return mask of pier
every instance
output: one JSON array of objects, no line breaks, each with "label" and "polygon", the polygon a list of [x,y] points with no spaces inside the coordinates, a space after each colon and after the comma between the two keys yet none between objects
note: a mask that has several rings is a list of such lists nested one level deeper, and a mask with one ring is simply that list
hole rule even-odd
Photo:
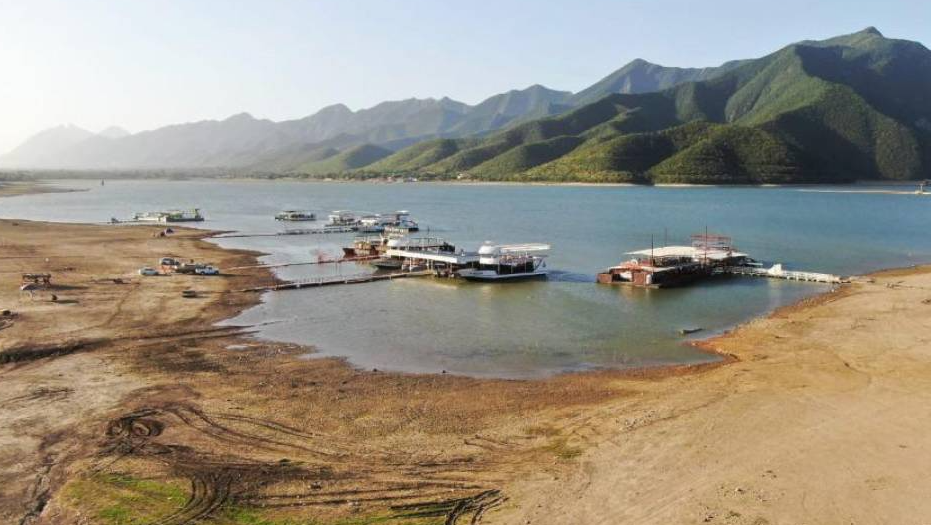
[{"label": "pier", "polygon": [[273,285],[236,290],[238,292],[260,292],[289,290],[336,285],[351,284],[357,284],[391,280],[414,277],[423,277],[435,275],[433,270],[422,270],[420,271],[407,271],[384,274],[368,273],[355,274],[347,276],[339,275],[310,278],[287,282]]},{"label": "pier", "polygon": [[269,269],[286,267],[331,264],[337,264],[369,261],[377,259],[381,256],[373,255],[375,256],[363,256],[347,258],[333,259],[320,259],[313,261],[306,261],[286,263],[278,263],[240,266],[227,268],[230,270],[257,269]]},{"label": "pier", "polygon": [[441,263],[449,266],[462,267],[477,262],[479,257],[477,253],[454,253],[438,251],[426,251],[414,249],[402,248],[389,248],[385,254],[388,257],[396,258],[413,262]]},{"label": "pier", "polygon": [[359,228],[355,226],[337,226],[335,227],[314,228],[300,229],[290,229],[279,232],[271,233],[235,234],[220,235],[212,237],[214,239],[237,238],[266,237],[309,235],[341,234],[358,232]]},{"label": "pier", "polygon": [[604,284],[617,284],[651,288],[682,286],[718,275],[735,275],[774,278],[787,280],[836,284],[850,282],[849,278],[823,273],[787,270],[779,263],[767,269],[745,253],[735,250],[730,237],[706,233],[692,235],[692,245],[653,247],[627,253],[634,258],[609,268],[597,275],[597,282]]},{"label": "pier", "polygon": [[832,284],[839,284],[851,281],[847,278],[831,274],[812,272],[785,270],[781,264],[776,264],[768,269],[758,267],[738,266],[722,267],[722,273],[733,275],[752,276],[774,278],[788,280],[825,283]]}]

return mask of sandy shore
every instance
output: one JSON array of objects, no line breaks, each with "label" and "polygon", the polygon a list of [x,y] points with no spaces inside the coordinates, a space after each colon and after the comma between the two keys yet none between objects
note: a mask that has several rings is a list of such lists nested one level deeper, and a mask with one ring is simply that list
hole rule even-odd
[{"label": "sandy shore", "polygon": [[490,523],[705,523],[750,524],[788,523],[923,524],[931,514],[931,485],[924,474],[931,468],[931,435],[927,432],[931,400],[931,268],[879,273],[874,282],[854,285],[750,323],[728,335],[708,342],[709,347],[736,357],[738,362],[700,374],[657,381],[624,382],[628,395],[606,403],[578,423],[573,435],[585,453],[555,474],[541,474],[505,487],[514,502]]},{"label": "sandy shore", "polygon": [[[508,381],[356,370],[338,360],[296,358],[310,349],[251,340],[247,328],[217,328],[213,324],[257,302],[258,295],[228,292],[273,281],[267,270],[254,269],[216,278],[192,276],[138,277],[135,269],[170,254],[230,267],[247,265],[255,254],[224,250],[202,240],[205,232],[182,229],[169,238],[153,237],[158,227],[65,225],[0,220],[0,307],[16,314],[0,321],[0,496],[0,523],[373,523],[437,524],[444,523],[918,523],[931,513],[930,485],[922,476],[931,464],[931,439],[925,429],[931,405],[931,268],[891,272],[753,322],[707,344],[734,359],[726,365],[628,374],[609,372],[563,376],[543,381]],[[18,291],[19,273],[51,271],[56,289],[24,295]],[[180,297],[186,287],[201,292],[195,300]]]}]

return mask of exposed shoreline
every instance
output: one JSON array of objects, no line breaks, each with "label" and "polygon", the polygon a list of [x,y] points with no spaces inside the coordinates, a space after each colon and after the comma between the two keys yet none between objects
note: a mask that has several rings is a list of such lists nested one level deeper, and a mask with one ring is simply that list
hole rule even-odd
[{"label": "exposed shoreline", "polygon": [[[920,181],[882,180],[858,180],[847,182],[826,182],[783,184],[713,184],[667,183],[644,184],[632,183],[569,181],[565,182],[529,181],[516,181],[431,179],[419,180],[415,183],[396,181],[390,182],[384,179],[359,179],[317,178],[294,176],[278,176],[271,178],[258,176],[252,177],[212,177],[193,174],[183,178],[166,177],[162,178],[108,178],[103,173],[98,177],[84,177],[39,179],[22,181],[0,181],[0,197],[20,195],[30,193],[42,193],[62,191],[87,191],[78,189],[54,188],[53,182],[71,180],[96,180],[100,178],[105,180],[142,182],[149,181],[166,181],[182,183],[189,181],[200,181],[254,183],[293,182],[312,184],[369,184],[380,185],[387,184],[410,185],[491,186],[593,187],[676,188],[779,188],[815,192],[916,194],[912,191],[878,190],[818,190],[819,186],[836,186],[853,188],[867,186],[916,187]],[[29,191],[4,191],[4,184],[8,185],[29,187]]]},{"label": "exposed shoreline", "polygon": [[[145,409],[170,433],[150,437],[154,444],[191,446],[197,455],[178,457],[179,464],[197,465],[219,453],[259,464],[287,457],[340,472],[337,482],[302,471],[326,492],[339,490],[362,502],[347,508],[316,504],[318,497],[308,493],[300,505],[267,513],[239,495],[235,505],[261,516],[329,520],[356,514],[384,515],[389,504],[479,497],[468,515],[483,513],[482,523],[557,523],[598,522],[690,522],[702,512],[724,515],[715,505],[774,522],[797,517],[785,496],[802,490],[790,484],[780,489],[785,504],[762,509],[735,501],[730,492],[702,496],[703,511],[690,499],[668,503],[661,514],[649,509],[661,494],[679,494],[678,483],[689,482],[695,464],[687,454],[673,465],[654,461],[655,455],[629,448],[639,442],[682,454],[679,434],[712,441],[723,439],[706,426],[725,425],[737,434],[766,426],[742,410],[763,407],[795,391],[792,385],[815,373],[807,396],[846,383],[851,369],[820,358],[820,352],[836,352],[829,342],[846,332],[818,335],[826,326],[843,325],[852,301],[865,318],[878,318],[901,293],[931,295],[931,266],[873,273],[876,284],[850,284],[779,309],[695,344],[723,358],[711,363],[569,373],[545,379],[509,380],[365,371],[337,358],[298,359],[308,348],[252,339],[247,328],[213,326],[260,302],[260,294],[230,294],[225,291],[275,279],[269,270],[257,269],[220,279],[187,277],[129,278],[129,284],[107,284],[101,277],[130,274],[140,263],[163,253],[180,253],[228,267],[254,261],[259,254],[226,249],[207,241],[215,232],[182,228],[170,239],[152,237],[158,226],[111,227],[2,220],[0,235],[13,258],[0,259],[0,276],[48,264],[62,286],[59,304],[19,299],[7,277],[0,286],[0,307],[11,304],[18,314],[12,326],[0,329],[0,349],[54,350],[0,366],[6,410],[0,417],[0,446],[0,479],[10,487],[7,499],[0,498],[0,522],[22,516],[36,487],[46,487],[51,493],[35,523],[56,523],[79,512],[91,517],[123,490],[85,473],[113,460],[98,448],[119,436],[102,439],[97,430],[109,420]],[[138,452],[106,468],[111,472],[185,485],[186,472]],[[183,413],[221,419],[231,431],[281,442],[270,453],[257,441],[245,441],[232,448],[176,418]],[[299,491],[293,476],[282,471],[262,480],[262,494]],[[442,495],[409,484],[451,476],[463,481]],[[233,417],[291,428],[314,438],[264,431]],[[825,509],[805,515],[809,522],[833,522],[842,516]],[[803,482],[777,461],[772,468],[809,492],[818,489]],[[889,322],[868,324],[859,338],[881,337]],[[77,502],[68,496],[84,486],[104,496]],[[610,496],[598,494],[635,481],[642,490]],[[857,358],[843,357],[848,366],[867,367],[871,354],[858,351]],[[181,288],[205,287],[202,300],[181,299]],[[767,458],[767,447],[743,452],[747,464]],[[901,409],[912,410],[925,400],[908,390]],[[365,503],[361,491],[374,488],[388,503]],[[310,455],[304,448],[341,450],[339,457]],[[619,456],[605,446],[617,442],[628,448]],[[52,465],[43,477],[30,474],[41,464]],[[824,400],[798,411],[815,415]],[[702,480],[712,492],[725,480]],[[869,495],[852,490],[850,497],[869,502]],[[914,433],[908,439],[915,447],[926,439]],[[750,494],[754,482],[743,480],[740,488]],[[874,463],[879,470],[891,460],[881,456]],[[891,502],[873,505],[888,515]],[[887,483],[910,496],[909,486]],[[814,462],[812,468],[830,471],[830,466]],[[103,246],[108,257],[93,256]]]},{"label": "exposed shoreline", "polygon": [[45,193],[61,193],[87,191],[79,189],[73,189],[57,187],[50,183],[43,181],[0,181],[0,198]]}]

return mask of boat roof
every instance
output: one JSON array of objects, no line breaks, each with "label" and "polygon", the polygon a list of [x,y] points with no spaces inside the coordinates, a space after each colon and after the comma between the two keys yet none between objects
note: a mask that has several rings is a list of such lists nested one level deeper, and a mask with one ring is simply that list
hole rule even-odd
[{"label": "boat roof", "polygon": [[501,254],[520,253],[547,251],[551,249],[551,245],[543,243],[504,244],[498,245],[487,243],[481,247],[494,250]]},{"label": "boat roof", "polygon": [[747,257],[746,253],[716,249],[709,249],[699,248],[692,246],[667,246],[627,252],[627,255],[664,258],[667,257],[676,257],[707,258],[711,260],[721,260],[738,257]]}]

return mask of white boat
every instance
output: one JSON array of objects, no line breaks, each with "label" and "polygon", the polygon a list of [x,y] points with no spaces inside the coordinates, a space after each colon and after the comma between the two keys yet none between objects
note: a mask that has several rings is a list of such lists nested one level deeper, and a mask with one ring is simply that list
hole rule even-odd
[{"label": "white boat", "polygon": [[336,210],[329,214],[327,226],[353,226],[357,225],[359,221],[353,212],[344,210]]},{"label": "white boat", "polygon": [[546,267],[544,253],[552,247],[548,244],[531,243],[527,244],[497,245],[487,242],[478,251],[478,262],[472,267],[458,270],[458,276],[471,281],[508,281],[539,278],[546,278],[548,271]]},{"label": "white boat", "polygon": [[359,218],[358,223],[358,231],[365,233],[379,233],[384,232],[387,221],[381,215],[374,214],[370,215],[365,215]]},{"label": "white boat", "polygon": [[385,255],[370,264],[381,269],[401,269],[406,262],[411,267],[411,262],[415,260],[421,262],[428,259],[430,255],[455,255],[455,246],[443,239],[431,237],[416,238],[402,237],[388,237],[385,246]]},{"label": "white boat", "polygon": [[359,231],[369,233],[381,233],[404,234],[419,231],[419,226],[415,221],[410,218],[409,212],[405,211],[396,211],[394,212],[362,216],[359,220]]},{"label": "white boat", "polygon": [[382,217],[387,220],[384,222],[386,230],[393,233],[406,233],[419,231],[419,226],[417,222],[411,219],[409,211],[396,211],[391,213],[382,214]]},{"label": "white boat", "polygon": [[275,215],[275,219],[281,221],[315,221],[317,216],[313,213],[296,210],[285,210]]},{"label": "white boat", "polygon": [[174,222],[199,222],[205,220],[199,209],[196,208],[191,210],[172,210],[157,212],[148,212],[136,213],[133,218],[134,221],[145,222],[159,222],[163,223]]},{"label": "white boat", "polygon": [[424,252],[436,252],[451,253],[455,252],[455,246],[451,244],[444,239],[435,237],[389,237],[387,244],[388,249]]}]

